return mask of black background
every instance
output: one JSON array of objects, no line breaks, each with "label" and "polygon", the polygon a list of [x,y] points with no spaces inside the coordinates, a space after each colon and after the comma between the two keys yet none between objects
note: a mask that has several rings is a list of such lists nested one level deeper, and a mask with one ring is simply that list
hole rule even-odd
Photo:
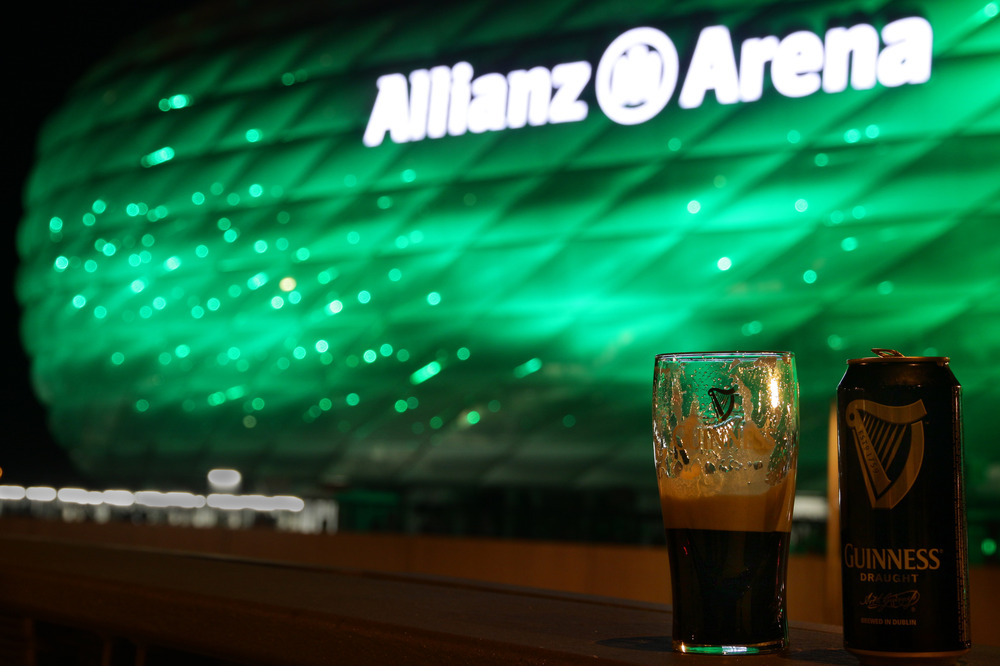
[{"label": "black background", "polygon": [[6,18],[3,61],[6,120],[3,124],[4,160],[7,173],[3,181],[3,197],[7,214],[4,226],[3,261],[4,334],[7,388],[4,402],[5,426],[0,434],[0,484],[45,485],[88,484],[76,473],[64,452],[54,443],[46,424],[46,412],[31,388],[29,363],[20,336],[21,309],[14,292],[18,261],[15,233],[23,215],[22,191],[33,164],[36,140],[46,118],[65,101],[75,81],[102,59],[108,57],[122,40],[137,30],[198,4],[194,0],[152,1],[101,0],[97,2],[23,3]]}]

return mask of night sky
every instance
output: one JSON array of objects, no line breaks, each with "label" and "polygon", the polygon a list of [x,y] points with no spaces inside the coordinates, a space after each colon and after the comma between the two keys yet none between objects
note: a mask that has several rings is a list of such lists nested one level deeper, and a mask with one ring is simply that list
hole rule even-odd
[{"label": "night sky", "polygon": [[9,312],[4,327],[8,386],[4,410],[9,434],[0,436],[0,484],[47,485],[87,484],[87,479],[81,478],[48,433],[45,410],[31,390],[29,365],[19,334],[21,311],[15,295],[14,285],[17,269],[16,229],[22,217],[21,194],[27,177],[32,167],[35,143],[43,122],[66,98],[72,86],[86,71],[112,52],[116,44],[132,31],[195,4],[192,0],[174,2],[122,0],[105,0],[98,3],[30,3],[18,8],[18,18],[7,20],[3,50],[7,113],[13,112],[13,122],[8,120],[3,138],[8,174],[3,180],[3,197],[10,214],[4,227],[3,294],[5,311]]}]

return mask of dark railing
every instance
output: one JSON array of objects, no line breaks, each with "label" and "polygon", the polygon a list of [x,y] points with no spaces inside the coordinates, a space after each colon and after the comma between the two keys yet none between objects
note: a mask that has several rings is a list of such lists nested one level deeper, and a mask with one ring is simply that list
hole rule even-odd
[{"label": "dark railing", "polygon": [[[669,664],[684,660],[669,651],[670,610],[666,605],[410,573],[403,574],[239,557],[133,544],[105,544],[51,532],[43,535],[0,519],[0,664],[35,666],[87,664],[115,666],[262,664],[272,665],[383,664],[574,664],[578,663]],[[842,647],[842,637],[837,627],[793,623],[789,654],[755,663],[808,664],[857,663]],[[969,664],[999,663],[1000,647],[976,646],[965,661]]]}]

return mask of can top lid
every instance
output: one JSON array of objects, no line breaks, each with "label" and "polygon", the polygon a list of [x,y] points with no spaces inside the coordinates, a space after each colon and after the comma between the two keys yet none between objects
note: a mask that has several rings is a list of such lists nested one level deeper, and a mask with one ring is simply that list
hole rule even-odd
[{"label": "can top lid", "polygon": [[945,366],[949,364],[949,357],[915,356],[907,356],[896,350],[885,348],[872,348],[872,352],[876,354],[876,357],[869,357],[847,360],[848,365],[860,364],[904,362],[902,363],[934,363],[938,365]]}]

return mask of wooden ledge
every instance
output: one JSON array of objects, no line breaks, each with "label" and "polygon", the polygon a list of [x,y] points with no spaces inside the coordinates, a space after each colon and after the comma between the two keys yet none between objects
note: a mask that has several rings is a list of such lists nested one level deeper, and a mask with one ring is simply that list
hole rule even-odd
[{"label": "wooden ledge", "polygon": [[[120,638],[140,647],[137,655],[161,648],[214,658],[199,663],[326,665],[332,663],[365,664],[574,664],[578,663],[669,664],[691,659],[669,652],[670,610],[662,605],[418,575],[400,575],[235,559],[215,556],[7,535],[0,537],[0,605],[8,616],[88,631],[107,640]],[[841,648],[842,638],[836,628],[799,624],[792,626],[792,651],[777,658],[753,658],[756,664],[851,664],[857,661]],[[997,663],[1000,648],[977,648],[966,661],[970,664]],[[138,656],[134,663],[154,663]]]}]

